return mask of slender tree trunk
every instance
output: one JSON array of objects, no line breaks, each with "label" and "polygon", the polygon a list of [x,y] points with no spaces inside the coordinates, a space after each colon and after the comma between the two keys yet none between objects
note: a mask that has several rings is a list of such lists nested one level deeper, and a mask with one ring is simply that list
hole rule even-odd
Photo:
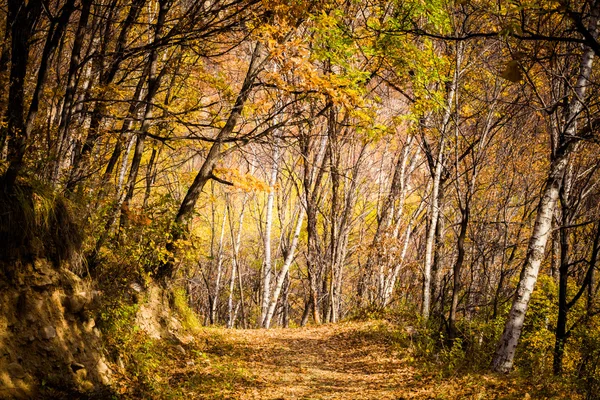
[{"label": "slender tree trunk", "polygon": [[218,320],[217,308],[218,304],[219,295],[221,287],[221,281],[223,273],[223,256],[224,244],[225,230],[227,218],[227,213],[224,209],[222,222],[217,255],[217,273],[215,281],[214,286],[212,301],[210,305],[210,320],[211,324],[216,324]]},{"label": "slender tree trunk", "polygon": [[[425,259],[423,271],[422,315],[425,320],[429,319],[431,305],[432,289],[432,269],[434,262],[434,255],[436,248],[436,231],[440,216],[440,199],[442,188],[445,157],[445,148],[447,132],[452,114],[454,99],[458,88],[458,84],[462,62],[462,55],[463,45],[458,43],[456,49],[456,57],[455,68],[447,95],[447,102],[442,119],[439,132],[440,132],[439,147],[435,161],[430,149],[428,156],[432,178],[432,190],[430,200],[430,223],[426,238]],[[423,138],[423,143],[426,150],[430,147],[427,143],[425,138]]]},{"label": "slender tree trunk", "polygon": [[303,327],[308,323],[309,316],[310,314],[310,310],[312,309],[311,300],[312,302],[312,297],[309,293],[309,298],[305,301],[305,305],[303,313],[301,319],[300,326]]},{"label": "slender tree trunk", "polygon": [[[243,222],[247,197],[245,194],[242,204],[242,209],[238,221],[238,232],[234,239],[233,226],[231,215],[229,215],[229,220],[232,245],[232,263],[231,276],[229,288],[228,309],[228,317],[227,328],[233,328],[235,321],[235,317],[233,307],[233,301],[236,278],[236,274],[239,268],[238,264],[239,262],[239,250],[243,228]],[[231,208],[228,201],[227,209],[230,214]]]},{"label": "slender tree trunk", "polygon": [[295,257],[295,252],[298,242],[304,218],[304,208],[300,206],[300,210],[294,231],[292,240],[281,269],[278,273],[274,290],[270,302],[267,313],[263,321],[262,327],[269,329],[272,318],[274,314],[281,290],[285,280],[289,273],[289,269]]},{"label": "slender tree trunk", "polygon": [[461,211],[461,217],[460,230],[457,243],[457,248],[458,252],[457,259],[453,267],[453,287],[450,312],[448,322],[450,340],[454,340],[457,336],[456,325],[456,311],[458,307],[459,295],[461,283],[460,277],[465,256],[465,242],[470,214],[470,206],[467,201],[464,207]]},{"label": "slender tree trunk", "polygon": [[290,309],[289,298],[289,292],[290,284],[289,269],[285,278],[284,284],[284,288],[282,302],[283,313],[282,320],[282,324],[284,328],[289,328],[289,313]]},{"label": "slender tree trunk", "polygon": [[395,285],[405,260],[413,230],[413,225],[416,219],[422,212],[425,204],[422,200],[418,208],[413,214],[408,223],[404,235],[403,248],[390,277],[386,281],[385,286],[385,290],[383,298],[382,307],[386,307],[391,299]]},{"label": "slender tree trunk", "polygon": [[148,208],[148,202],[150,198],[152,187],[154,183],[156,176],[156,167],[159,150],[153,146],[151,156],[146,169],[146,178],[145,176],[146,184],[142,207],[145,212]]},{"label": "slender tree trunk", "polygon": [[[133,198],[138,174],[144,149],[146,136],[151,125],[154,107],[153,103],[167,68],[165,67],[157,74],[159,53],[155,48],[150,52],[148,66],[148,79],[147,92],[145,102],[145,108],[140,130],[137,135],[136,144],[133,157],[130,168],[126,193],[123,202],[124,208],[129,208],[129,203]],[[154,26],[154,33],[153,42],[158,42],[161,38],[167,14],[171,5],[171,0],[159,0],[160,6],[156,22]],[[127,214],[123,212],[121,220],[121,227],[126,223]]]},{"label": "slender tree trunk", "polygon": [[262,271],[262,295],[260,325],[265,327],[269,308],[271,291],[272,260],[271,251],[271,237],[273,218],[273,211],[275,194],[279,165],[279,146],[277,137],[274,137],[272,157],[273,155],[273,160],[270,177],[269,190],[267,201],[266,218],[264,240],[264,259]]},{"label": "slender tree trunk", "polygon": [[29,137],[25,126],[24,101],[25,78],[29,59],[29,42],[36,24],[42,12],[42,1],[34,0],[25,3],[19,0],[9,0],[7,20],[12,21],[11,34],[11,64],[9,82],[9,93],[6,114],[7,127],[2,129],[2,140],[8,140],[8,151],[7,158],[9,165],[1,180],[5,188],[10,192],[13,188],[17,177],[23,167],[22,163]]},{"label": "slender tree trunk", "polygon": [[[66,29],[71,15],[75,9],[75,0],[68,0],[61,9],[57,18],[51,21],[48,31],[40,62],[38,69],[36,84],[31,97],[30,104],[25,123],[25,137],[28,138],[32,137],[34,122],[39,110],[39,106],[44,86],[48,77],[50,59],[52,55],[58,47]],[[23,148],[18,163],[20,165],[25,152],[25,148]]]},{"label": "slender tree trunk", "polygon": [[508,372],[512,367],[515,352],[524,322],[525,313],[538,275],[540,265],[544,255],[545,245],[551,229],[551,222],[555,204],[558,197],[560,182],[560,175],[564,172],[566,157],[552,165],[550,177],[546,184],[541,201],[538,207],[538,212],[529,244],[526,260],[521,275],[516,295],[494,358],[491,367],[498,372]]},{"label": "slender tree trunk", "polygon": [[157,277],[162,280],[165,281],[171,277],[174,270],[174,259],[175,243],[184,235],[186,228],[184,225],[192,214],[198,199],[206,183],[214,177],[213,171],[217,163],[221,157],[221,149],[223,141],[229,138],[237,124],[256,79],[258,74],[262,68],[264,63],[264,59],[261,42],[257,42],[254,48],[244,82],[233,107],[225,124],[218,134],[192,184],[189,188],[180,206],[171,228],[171,240],[167,245],[167,250],[172,254],[166,262],[158,266],[157,271]]},{"label": "slender tree trunk", "polygon": [[433,180],[433,186],[430,198],[430,222],[426,238],[425,261],[423,275],[422,317],[427,320],[429,316],[431,302],[432,270],[435,242],[435,237],[437,225],[439,217],[439,200],[440,186],[443,168],[443,154],[444,138],[442,138],[436,164]]},{"label": "slender tree trunk", "polygon": [[596,287],[596,282],[595,275],[596,265],[598,261],[598,257],[600,250],[600,222],[597,222],[596,227],[596,231],[593,244],[589,267],[589,280],[587,293],[587,297],[586,312],[588,321],[593,315],[595,303]]},{"label": "slender tree trunk", "polygon": [[[68,192],[72,192],[84,177],[90,161],[90,157],[98,139],[101,135],[101,126],[107,106],[104,101],[98,101],[92,111],[87,135],[79,151],[74,155],[71,172],[66,188]],[[100,86],[105,87],[113,82],[125,57],[125,50],[128,36],[138,17],[142,7],[146,0],[134,0],[131,4],[124,22],[123,23],[115,47],[114,55],[107,69],[102,68],[100,75]],[[106,29],[106,35],[110,35],[110,30]]]},{"label": "slender tree trunk", "polygon": [[120,197],[121,192],[129,156],[131,148],[136,137],[128,133],[131,128],[136,114],[142,105],[141,101],[144,96],[144,86],[147,81],[147,73],[143,73],[138,82],[126,116],[121,126],[120,133],[102,178],[102,185],[100,197],[103,197],[104,193],[120,157],[123,149],[123,142],[127,142],[126,153],[123,159],[121,171],[118,182],[116,193],[116,198]]},{"label": "slender tree trunk", "polygon": [[[545,248],[552,226],[552,220],[562,180],[568,164],[570,154],[574,152],[579,142],[576,126],[576,121],[584,105],[585,94],[588,86],[594,59],[594,51],[586,47],[581,60],[578,78],[566,113],[565,126],[561,134],[561,142],[551,163],[541,200],[538,206],[536,219],[528,246],[528,250],[515,297],[494,357],[492,361],[492,369],[498,372],[508,372],[512,367],[517,346],[523,326],[528,304],[538,276],[540,265],[544,256]],[[598,4],[596,4],[592,13],[591,28],[593,35],[597,37],[598,23]]]},{"label": "slender tree trunk", "polygon": [[[557,323],[555,333],[555,344],[553,362],[553,371],[556,376],[562,373],[562,363],[564,351],[564,346],[566,339],[568,309],[567,302],[567,290],[569,267],[569,252],[568,233],[566,229],[561,229],[559,234],[560,238],[560,250],[559,283],[558,306],[558,312]],[[563,210],[563,226],[567,225],[568,214],[567,210]]]},{"label": "slender tree trunk", "polygon": [[73,43],[67,79],[67,84],[60,117],[58,131],[58,138],[55,147],[54,160],[51,160],[52,167],[51,174],[51,181],[56,182],[59,178],[61,162],[64,155],[70,123],[74,109],[73,105],[77,89],[78,76],[77,73],[82,67],[80,64],[81,52],[85,35],[84,31],[88,24],[92,0],[82,0],[79,20]]},{"label": "slender tree trunk", "polygon": [[443,304],[441,297],[445,294],[442,289],[442,278],[443,266],[442,253],[443,239],[445,232],[445,220],[442,212],[444,201],[444,192],[443,190],[445,181],[443,178],[440,184],[440,191],[438,199],[438,206],[440,210],[436,226],[434,244],[433,257],[433,261],[431,269],[431,299],[430,314],[433,312],[437,312],[441,315]]}]

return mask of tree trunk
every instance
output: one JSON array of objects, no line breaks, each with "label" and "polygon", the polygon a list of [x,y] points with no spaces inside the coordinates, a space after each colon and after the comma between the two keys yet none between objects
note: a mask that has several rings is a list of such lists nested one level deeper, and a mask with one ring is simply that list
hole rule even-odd
[{"label": "tree trunk", "polygon": [[[233,226],[231,215],[229,215],[229,220],[232,245],[232,263],[231,276],[229,288],[228,309],[228,318],[227,327],[232,329],[234,325],[233,298],[235,288],[236,274],[239,268],[238,264],[239,250],[241,239],[247,197],[245,194],[242,204],[242,210],[241,210],[238,222],[238,232],[234,239]],[[231,208],[228,201],[227,206],[228,212],[230,212]],[[240,285],[240,290],[242,289]]]},{"label": "tree trunk", "polygon": [[[126,193],[123,202],[123,207],[128,208],[130,202],[134,195],[136,182],[144,150],[145,140],[146,136],[151,125],[151,120],[153,116],[154,104],[154,100],[167,69],[166,66],[157,75],[159,53],[154,49],[150,52],[148,64],[148,77],[147,92],[145,102],[145,108],[140,130],[137,135],[136,145],[134,151],[134,155],[131,164]],[[166,17],[171,5],[171,0],[159,0],[160,6],[156,22],[154,26],[154,33],[153,42],[158,42],[161,37]],[[121,227],[127,222],[127,214],[123,213],[121,220]]]},{"label": "tree trunk", "polygon": [[88,24],[92,0],[82,0],[79,20],[73,43],[67,78],[66,89],[59,121],[58,134],[57,142],[54,149],[54,158],[51,162],[51,181],[56,182],[59,178],[61,162],[63,157],[67,141],[68,130],[74,109],[73,106],[77,89],[78,76],[77,73],[82,67],[80,64],[81,52],[85,35],[84,31]]},{"label": "tree trunk", "polygon": [[279,165],[279,147],[277,137],[274,137],[272,154],[273,160],[270,177],[269,190],[267,201],[266,218],[264,240],[264,259],[262,271],[262,297],[261,308],[260,325],[265,327],[269,309],[271,290],[272,261],[271,252],[271,235],[273,219],[273,211],[275,194]]},{"label": "tree trunk", "polygon": [[[532,235],[529,241],[528,250],[515,297],[494,357],[492,361],[492,370],[499,372],[507,372],[512,368],[517,345],[521,334],[530,297],[535,285],[552,225],[552,219],[562,180],[568,164],[570,154],[575,151],[579,141],[576,128],[576,121],[583,107],[586,90],[590,83],[589,79],[591,74],[594,57],[594,51],[586,47],[581,60],[579,74],[566,113],[565,124],[560,138],[561,142],[551,163],[548,176],[538,208]],[[598,24],[598,4],[593,9],[593,17],[591,23],[591,31],[597,36]]]},{"label": "tree trunk", "polygon": [[175,244],[183,235],[186,229],[184,225],[192,214],[198,199],[205,185],[209,180],[214,178],[213,172],[215,167],[221,156],[221,148],[223,141],[229,138],[237,124],[255,81],[259,72],[263,66],[262,45],[258,41],[254,48],[244,82],[226,122],[224,126],[219,132],[192,184],[189,188],[181,204],[171,227],[171,241],[168,242],[166,248],[171,254],[166,262],[158,266],[157,271],[157,277],[161,280],[165,281],[172,276],[174,269],[174,258]]},{"label": "tree trunk", "polygon": [[521,273],[517,291],[502,335],[492,363],[493,370],[500,372],[507,372],[512,368],[515,352],[522,329],[530,297],[536,283],[540,265],[543,259],[546,243],[551,230],[553,213],[559,193],[560,184],[569,156],[562,156],[552,163],[548,179],[545,186],[542,197],[538,206],[538,212],[529,243],[525,263]]},{"label": "tree trunk", "polygon": [[210,305],[210,320],[211,324],[216,324],[218,320],[217,310],[219,294],[221,286],[221,281],[223,273],[223,256],[224,240],[225,230],[227,218],[227,214],[224,209],[219,241],[219,245],[217,255],[217,273],[214,285],[214,288],[212,297],[212,301]]},{"label": "tree trunk", "polygon": [[427,321],[430,311],[431,296],[432,268],[435,243],[435,237],[438,220],[440,212],[438,204],[443,166],[443,154],[444,138],[442,138],[436,164],[433,180],[433,186],[430,199],[430,222],[426,237],[425,260],[423,274],[422,316]]},{"label": "tree trunk", "polygon": [[456,325],[456,312],[458,305],[460,286],[460,276],[465,254],[465,242],[470,214],[470,206],[467,202],[461,212],[461,217],[460,230],[457,245],[458,254],[457,259],[453,267],[453,287],[450,312],[448,321],[449,335],[450,340],[454,340],[457,336]]},{"label": "tree trunk", "polygon": [[7,158],[9,165],[2,178],[3,185],[10,192],[13,188],[15,181],[23,166],[22,163],[29,137],[25,128],[24,101],[25,78],[29,59],[29,42],[36,24],[42,12],[42,2],[38,0],[30,1],[26,4],[19,0],[9,0],[7,21],[12,21],[11,38],[11,64],[9,82],[9,92],[6,116],[7,125],[6,130],[2,129],[2,141],[8,140],[8,151]]},{"label": "tree trunk", "polygon": [[[66,190],[71,193],[85,176],[90,161],[90,157],[97,141],[101,134],[100,128],[105,114],[107,105],[102,101],[98,101],[95,106],[91,114],[91,118],[88,133],[80,149],[74,157],[70,176],[66,185]],[[146,0],[134,0],[131,4],[127,16],[122,24],[110,65],[106,69],[102,68],[100,75],[100,86],[105,87],[113,81],[117,74],[125,56],[125,48],[129,34],[138,17],[142,7]],[[110,35],[108,28],[105,35]]]},{"label": "tree trunk", "polygon": [[278,299],[286,278],[289,274],[289,269],[295,257],[295,252],[298,242],[304,218],[304,208],[300,206],[300,210],[290,246],[288,250],[282,267],[278,274],[274,290],[270,302],[267,313],[263,321],[262,327],[269,329],[272,318],[274,314]]}]

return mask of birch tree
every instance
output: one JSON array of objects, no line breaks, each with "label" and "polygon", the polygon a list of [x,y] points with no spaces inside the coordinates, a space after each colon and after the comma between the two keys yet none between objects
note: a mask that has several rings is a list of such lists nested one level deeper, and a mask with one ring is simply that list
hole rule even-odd
[{"label": "birch tree", "polygon": [[[578,123],[586,106],[586,93],[589,87],[595,56],[594,50],[585,45],[580,58],[578,74],[570,92],[567,96],[567,103],[562,116],[562,127],[557,134],[556,150],[553,152],[545,183],[537,209],[537,215],[529,241],[527,254],[520,277],[515,297],[496,351],[492,361],[492,369],[499,372],[507,372],[512,368],[516,350],[523,327],[525,317],[533,289],[537,280],[540,266],[544,257],[546,244],[551,232],[552,219],[564,175],[568,167],[571,154],[575,152],[581,143],[581,139],[586,136],[578,128]],[[594,37],[598,37],[598,17],[600,10],[600,3],[595,1],[591,5],[591,16],[588,29]]]}]

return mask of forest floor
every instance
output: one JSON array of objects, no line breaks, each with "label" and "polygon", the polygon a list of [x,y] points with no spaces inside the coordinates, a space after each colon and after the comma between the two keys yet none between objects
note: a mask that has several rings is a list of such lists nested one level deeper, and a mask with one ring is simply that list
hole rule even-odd
[{"label": "forest floor", "polygon": [[[442,373],[444,366],[425,363],[415,357],[409,346],[399,344],[387,322],[349,322],[315,327],[261,330],[229,330],[217,328],[204,329],[198,335],[194,346],[172,352],[170,358],[161,364],[159,373],[154,375],[153,398],[235,399],[481,399],[576,398],[570,394],[541,382],[537,384],[525,381],[517,376],[505,376],[467,372]],[[129,385],[124,382],[124,393]]]}]

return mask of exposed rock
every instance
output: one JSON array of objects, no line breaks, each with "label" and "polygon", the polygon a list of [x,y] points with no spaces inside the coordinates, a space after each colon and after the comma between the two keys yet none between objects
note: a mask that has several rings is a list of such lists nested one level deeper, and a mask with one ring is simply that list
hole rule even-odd
[{"label": "exposed rock", "polygon": [[47,287],[53,285],[54,282],[51,276],[40,274],[36,274],[38,275],[34,275],[32,280],[31,281],[31,286],[38,289],[42,289]]},{"label": "exposed rock", "polygon": [[52,267],[51,263],[46,260],[39,260],[39,259],[34,262],[33,268],[35,271],[30,275],[25,283],[34,288],[39,289],[44,289],[56,283],[57,279],[57,273]]},{"label": "exposed rock", "polygon": [[23,379],[26,375],[26,374],[23,368],[19,363],[15,362],[11,363],[7,366],[7,368],[8,372],[11,377],[17,379]]},{"label": "exposed rock", "polygon": [[36,258],[33,263],[33,267],[35,271],[42,273],[48,273],[48,272],[53,270],[52,264],[49,260],[42,258]]},{"label": "exposed rock", "polygon": [[42,330],[41,335],[43,339],[48,340],[52,339],[56,337],[56,329],[52,326],[45,326]]},{"label": "exposed rock", "polygon": [[117,361],[117,365],[120,369],[124,371],[125,369],[125,365],[123,360],[121,356],[118,356]]},{"label": "exposed rock", "polygon": [[90,299],[86,292],[80,292],[68,297],[65,302],[65,306],[70,313],[75,314],[79,313],[84,310],[86,306],[90,301]]},{"label": "exposed rock", "polygon": [[105,385],[110,385],[111,371],[103,360],[102,347],[98,338],[100,333],[93,319],[88,317],[88,311],[92,309],[92,299],[94,293],[88,282],[84,282],[71,272],[55,266],[48,262],[39,260],[32,263],[0,264],[0,268],[15,270],[10,280],[0,273],[0,308],[3,312],[0,324],[0,399],[17,398],[31,399],[38,398],[36,388],[40,389],[43,378],[46,387],[55,389],[72,388],[78,391],[96,390]]},{"label": "exposed rock", "polygon": [[76,274],[71,271],[68,270],[68,269],[64,269],[66,270],[61,271],[60,282],[62,286],[69,288],[75,288],[80,284],[81,280]]},{"label": "exposed rock", "polygon": [[109,384],[111,379],[112,372],[103,359],[99,359],[96,365],[96,370],[100,378],[104,384]]},{"label": "exposed rock", "polygon": [[132,290],[139,293],[143,291],[143,286],[136,282],[134,282],[129,285]]},{"label": "exposed rock", "polygon": [[72,362],[70,366],[73,372],[77,372],[78,370],[85,369],[85,366],[83,364],[75,362]]},{"label": "exposed rock", "polygon": [[93,318],[89,318],[84,324],[84,330],[87,332],[92,333],[95,326],[95,321]]},{"label": "exposed rock", "polygon": [[87,377],[87,370],[84,368],[80,369],[79,369],[75,372],[78,380],[82,381],[86,379]]},{"label": "exposed rock", "polygon": [[93,390],[94,389],[94,385],[92,382],[88,381],[84,381],[80,384],[82,392],[88,392]]},{"label": "exposed rock", "polygon": [[186,355],[186,350],[182,347],[184,346],[178,345],[176,345],[175,348],[176,349],[183,355]]}]

